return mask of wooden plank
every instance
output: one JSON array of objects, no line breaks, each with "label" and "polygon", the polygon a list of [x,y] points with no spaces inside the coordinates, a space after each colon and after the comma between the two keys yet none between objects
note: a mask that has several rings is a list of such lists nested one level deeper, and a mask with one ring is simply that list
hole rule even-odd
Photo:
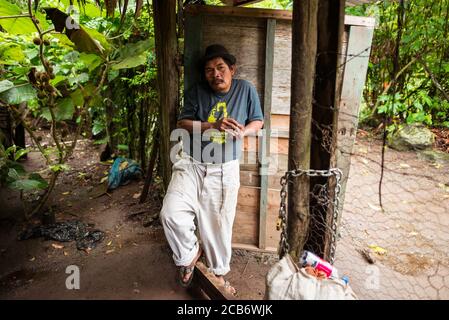
[{"label": "wooden plank", "polygon": [[264,249],[261,249],[254,245],[250,245],[243,243],[233,243],[232,246],[233,249],[242,249],[244,250],[257,252],[264,253],[276,253],[277,251],[277,245],[275,246],[268,246]]},{"label": "wooden plank", "polygon": [[218,6],[214,6],[206,5],[208,6],[196,5],[190,5],[185,8],[185,12],[196,15],[203,13],[210,15],[222,15],[242,17],[270,18],[275,19],[282,19],[291,20],[292,12],[287,10],[274,10],[270,9],[248,8],[236,7]]},{"label": "wooden plank", "polygon": [[369,28],[374,28],[376,25],[376,21],[374,17],[366,17],[354,16],[350,16],[346,15],[344,21],[345,25],[358,26],[363,26]]},{"label": "wooden plank", "polygon": [[198,261],[195,266],[194,275],[194,284],[200,287],[209,298],[213,300],[236,300],[235,296],[227,292],[224,288],[219,282],[216,276],[212,273],[208,271],[208,269],[202,262]]},{"label": "wooden plank", "polygon": [[233,233],[232,242],[245,243],[247,244],[258,245],[258,226],[259,204],[259,196],[260,192],[259,188],[240,186],[235,219],[233,227]]},{"label": "wooden plank", "polygon": [[[240,188],[235,220],[233,230],[233,234],[232,243],[243,243],[258,246],[258,241],[260,194],[260,188],[257,187],[243,186],[243,184]],[[279,240],[279,233],[275,228],[276,223],[279,210],[280,197],[279,193],[280,191],[279,187],[274,189],[268,188],[267,197],[267,218],[266,247],[276,247]],[[279,186],[279,178],[278,182],[272,184]]]},{"label": "wooden plank", "polygon": [[267,208],[268,204],[267,200],[268,186],[268,174],[271,130],[270,120],[271,116],[271,99],[272,95],[273,73],[274,45],[275,32],[276,24],[276,20],[272,19],[267,19],[265,54],[265,73],[264,100],[263,104],[264,108],[264,129],[262,132],[262,138],[260,152],[261,155],[260,180],[261,193],[260,198],[259,223],[259,248],[264,249],[266,246],[266,230]]},{"label": "wooden plank", "polygon": [[198,61],[202,55],[202,51],[203,17],[200,15],[193,16],[189,16],[188,19],[185,19],[185,37],[184,60],[184,86],[185,92],[191,88],[195,84],[199,81],[200,77],[198,67]]},{"label": "wooden plank", "polygon": [[[196,5],[187,5],[184,12],[194,15],[206,14],[211,15],[222,15],[240,17],[268,18],[280,20],[292,21],[292,11],[286,10],[281,10],[254,8],[233,7],[219,6],[214,6],[206,5],[208,6]],[[371,27],[375,27],[375,18],[371,17],[362,17],[345,15],[344,22],[347,25],[351,25]]]},{"label": "wooden plank", "polygon": [[[344,69],[339,109],[336,161],[337,167],[341,169],[343,174],[342,176],[339,209],[342,213],[347,182],[350,170],[351,155],[357,132],[359,110],[368,66],[371,43],[374,29],[357,26],[350,27],[347,49],[347,62]],[[359,52],[364,52],[361,56]],[[360,55],[356,57],[353,55]]]},{"label": "wooden plank", "polygon": [[274,128],[284,130],[289,130],[290,115],[286,115],[272,114],[271,117],[271,123],[273,130]]}]

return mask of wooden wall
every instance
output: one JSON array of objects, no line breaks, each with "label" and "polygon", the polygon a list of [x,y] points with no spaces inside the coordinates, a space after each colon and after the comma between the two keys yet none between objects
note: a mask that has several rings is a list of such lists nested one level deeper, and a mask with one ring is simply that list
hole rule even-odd
[{"label": "wooden wall", "polygon": [[[262,104],[265,116],[265,125],[271,138],[267,145],[262,145],[260,137],[246,137],[243,146],[240,173],[241,184],[233,233],[233,246],[251,249],[276,250],[279,242],[279,233],[275,229],[280,203],[280,179],[287,169],[290,102],[291,38],[291,12],[287,11],[229,7],[189,6],[185,12],[186,23],[185,34],[185,90],[189,89],[198,79],[197,61],[204,53],[206,47],[211,44],[220,43],[236,56],[238,69],[235,77],[249,80],[256,88]],[[371,44],[371,38],[365,29],[373,30],[373,19],[353,17],[345,17],[346,28],[343,48],[347,51],[347,43],[351,33],[351,28],[354,24],[364,31],[366,39],[356,38],[359,42],[358,47]],[[365,57],[359,69],[358,81],[343,87],[354,85],[358,88],[355,94],[345,94],[355,100],[363,87],[367,67],[362,64],[369,59]],[[357,117],[359,103],[346,103],[346,109]],[[265,176],[258,174],[267,160],[269,175]],[[348,159],[345,159],[347,167],[346,173],[350,172]],[[353,141],[349,141],[347,148],[352,148]],[[344,72],[344,68],[340,68],[340,72]]]}]

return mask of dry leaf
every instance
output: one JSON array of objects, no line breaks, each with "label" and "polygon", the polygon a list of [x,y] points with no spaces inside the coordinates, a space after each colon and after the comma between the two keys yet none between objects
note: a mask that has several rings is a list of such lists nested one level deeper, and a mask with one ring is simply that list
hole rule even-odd
[{"label": "dry leaf", "polygon": [[368,206],[372,209],[376,211],[382,211],[382,210],[381,208],[370,203],[368,203]]},{"label": "dry leaf", "polygon": [[108,176],[103,177],[100,181],[100,184],[104,183],[108,178]]},{"label": "dry leaf", "polygon": [[370,247],[375,253],[379,255],[383,255],[387,253],[387,250],[383,248],[376,245],[369,245],[369,249]]},{"label": "dry leaf", "polygon": [[111,250],[107,250],[106,253],[107,254],[109,254],[115,251],[115,249],[109,249]]},{"label": "dry leaf", "polygon": [[70,193],[70,191],[66,191],[68,192],[63,192],[62,195],[69,195]]},{"label": "dry leaf", "polygon": [[368,164],[370,162],[366,159],[362,159],[362,161],[364,164]]},{"label": "dry leaf", "polygon": [[63,251],[64,256],[68,256],[69,255],[67,251]]},{"label": "dry leaf", "polygon": [[136,199],[140,197],[141,195],[141,193],[135,193],[133,196],[134,199]]},{"label": "dry leaf", "polygon": [[35,259],[37,258],[33,257],[30,259],[28,260],[32,262],[33,261],[35,261]]},{"label": "dry leaf", "polygon": [[107,244],[107,246],[110,246],[112,243],[112,241],[109,241]]},{"label": "dry leaf", "polygon": [[409,165],[405,163],[400,163],[399,166],[401,168],[410,168],[410,165]]},{"label": "dry leaf", "polygon": [[63,245],[55,244],[53,242],[52,246],[53,248],[58,249],[62,249],[65,247]]}]

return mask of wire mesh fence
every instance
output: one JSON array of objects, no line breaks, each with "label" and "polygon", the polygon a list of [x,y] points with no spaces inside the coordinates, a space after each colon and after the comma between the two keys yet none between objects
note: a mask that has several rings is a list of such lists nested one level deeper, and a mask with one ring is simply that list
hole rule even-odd
[{"label": "wire mesh fence", "polygon": [[[383,164],[384,173],[381,188],[379,186],[382,164],[381,157],[382,141],[365,137],[358,137],[351,156],[351,167],[346,190],[337,246],[335,264],[339,271],[349,276],[351,285],[361,299],[449,299],[449,161],[443,158],[429,158],[430,152],[401,151],[385,148],[385,158]],[[381,192],[381,207],[379,193]]]}]

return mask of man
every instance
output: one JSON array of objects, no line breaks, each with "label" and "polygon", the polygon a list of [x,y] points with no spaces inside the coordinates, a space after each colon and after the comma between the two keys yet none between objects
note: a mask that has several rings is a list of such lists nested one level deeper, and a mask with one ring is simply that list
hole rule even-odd
[{"label": "man", "polygon": [[[173,252],[174,263],[179,267],[179,283],[185,287],[191,283],[194,265],[204,251],[209,269],[229,293],[235,294],[235,289],[223,278],[230,270],[232,230],[240,183],[239,178],[239,161],[243,136],[259,131],[263,125],[263,116],[258,96],[254,87],[247,81],[233,78],[236,71],[236,58],[222,46],[216,44],[208,47],[199,65],[205,80],[195,86],[187,92],[183,109],[178,120],[178,127],[187,131],[188,135],[183,138],[184,154],[174,163],[172,178],[165,196],[161,213],[161,220],[166,237]],[[201,246],[196,235],[195,217],[196,216]]]}]

